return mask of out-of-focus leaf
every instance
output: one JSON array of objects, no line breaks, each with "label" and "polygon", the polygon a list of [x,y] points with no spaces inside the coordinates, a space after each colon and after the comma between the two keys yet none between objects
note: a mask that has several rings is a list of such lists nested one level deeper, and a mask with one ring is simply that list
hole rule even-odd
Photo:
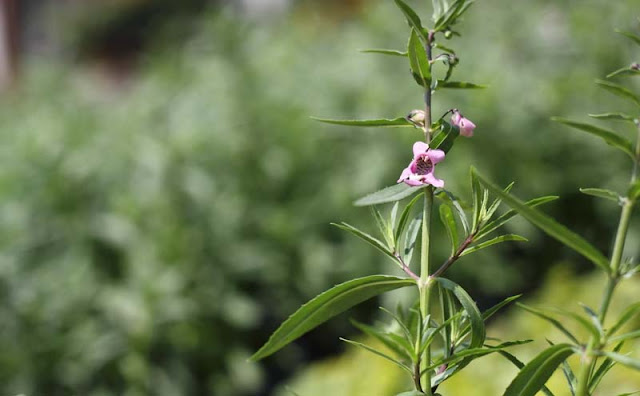
[{"label": "out-of-focus leaf", "polygon": [[401,10],[405,17],[410,27],[415,30],[422,40],[425,45],[428,41],[428,40],[421,22],[420,18],[414,10],[402,0],[394,0],[399,9]]},{"label": "out-of-focus leaf", "polygon": [[412,29],[408,44],[407,49],[411,70],[415,80],[420,85],[428,89],[431,83],[431,68],[424,45],[418,36],[418,34],[415,29]]},{"label": "out-of-focus leaf", "polygon": [[413,127],[415,126],[403,117],[400,117],[392,119],[382,119],[360,120],[345,120],[329,119],[314,117],[310,117],[313,119],[320,122],[338,125],[354,126],[363,127]]},{"label": "out-of-focus leaf", "polygon": [[409,186],[405,183],[399,183],[370,194],[355,201],[354,206],[367,206],[398,201],[408,197],[420,191],[424,188],[420,186],[416,187]]},{"label": "out-of-focus leaf", "polygon": [[625,355],[614,352],[600,351],[595,352],[599,355],[607,357],[618,363],[634,369],[636,370],[640,370],[640,359],[635,358]]},{"label": "out-of-focus leaf", "polygon": [[364,50],[360,50],[360,52],[365,53],[371,53],[387,55],[395,56],[400,57],[406,57],[408,52],[395,50],[385,49],[366,49]]},{"label": "out-of-focus leaf", "polygon": [[410,265],[413,253],[415,250],[415,245],[417,237],[421,229],[422,219],[421,215],[420,217],[415,218],[410,222],[408,227],[404,245],[404,259],[406,264]]},{"label": "out-of-focus leaf", "polygon": [[[589,393],[593,393],[596,389],[599,384],[606,374],[616,363],[610,358],[606,358],[594,373],[588,385]],[[619,342],[615,347],[613,351],[615,352],[619,352],[625,342]]]},{"label": "out-of-focus leaf", "polygon": [[626,308],[622,313],[618,319],[611,327],[608,332],[609,335],[613,335],[619,330],[631,319],[640,312],[640,302],[635,302],[637,303],[632,304]]},{"label": "out-of-focus leaf", "polygon": [[596,80],[596,84],[597,84],[608,91],[620,97],[633,101],[636,105],[640,106],[640,98],[627,88],[621,85],[613,83],[608,81],[602,80]]},{"label": "out-of-focus leaf", "polygon": [[606,120],[610,120],[629,121],[633,123],[634,119],[633,117],[627,114],[619,112],[609,112],[611,113],[593,114],[588,114],[588,116],[593,117],[591,118]]},{"label": "out-of-focus leaf", "polygon": [[542,352],[531,361],[523,367],[505,391],[504,396],[533,396],[544,386],[546,382],[560,364],[574,353],[573,346],[566,344],[559,344],[551,347]]},{"label": "out-of-focus leaf", "polygon": [[437,80],[437,84],[436,89],[444,88],[453,89],[483,89],[488,87],[488,85],[471,83],[462,81],[451,81]]},{"label": "out-of-focus leaf", "polygon": [[503,235],[493,238],[489,240],[470,247],[464,250],[460,256],[464,256],[466,255],[496,244],[508,241],[528,241],[527,239],[521,236],[514,234],[509,234],[507,235]]},{"label": "out-of-focus leaf", "polygon": [[394,241],[393,230],[392,225],[387,222],[383,217],[381,213],[375,208],[371,206],[371,212],[375,220],[380,232],[384,238],[389,251],[393,254],[394,250]]},{"label": "out-of-focus leaf", "polygon": [[579,343],[575,336],[568,330],[557,320],[541,310],[525,305],[521,303],[515,303],[520,307],[533,314],[549,322],[550,323],[568,337],[573,343],[578,344]]},{"label": "out-of-focus leaf", "polygon": [[580,188],[580,192],[589,195],[611,200],[617,203],[620,203],[621,197],[616,193],[612,191],[607,189],[595,188]]},{"label": "out-of-focus leaf", "polygon": [[317,296],[302,306],[286,320],[280,326],[269,339],[249,360],[254,361],[260,360],[274,353],[309,331],[333,317],[366,300],[382,293],[404,287],[416,285],[415,281],[411,279],[380,275],[374,275],[356,279],[337,285]]},{"label": "out-of-focus leaf", "polygon": [[626,333],[613,337],[608,340],[611,342],[617,342],[640,338],[640,330],[630,332]]},{"label": "out-of-focus leaf", "polygon": [[439,208],[440,218],[442,222],[445,227],[447,234],[451,244],[451,254],[454,254],[459,244],[457,228],[455,218],[452,210],[447,204],[442,204]]},{"label": "out-of-focus leaf", "polygon": [[434,48],[436,48],[448,53],[455,55],[455,51],[452,49],[448,47],[436,42],[435,44],[434,42]]},{"label": "out-of-focus leaf", "polygon": [[634,201],[640,198],[640,180],[637,180],[629,189],[627,196],[630,199]]},{"label": "out-of-focus leaf", "polygon": [[395,396],[422,396],[426,395],[422,392],[415,390],[411,391],[409,391],[400,393]]},{"label": "out-of-focus leaf", "polygon": [[351,322],[353,325],[364,333],[380,341],[388,348],[399,356],[411,361],[412,356],[412,352],[406,350],[405,345],[401,344],[397,342],[393,338],[389,337],[389,334],[374,327],[357,321],[351,318]]},{"label": "out-of-focus leaf", "polygon": [[369,346],[365,344],[344,338],[340,338],[340,340],[359,347],[364,349],[389,361],[395,364],[399,367],[405,370],[412,375],[412,369],[403,363],[376,349]]},{"label": "out-of-focus leaf", "polygon": [[624,31],[616,29],[615,32],[620,34],[630,39],[636,43],[636,44],[640,45],[640,36],[628,31]]},{"label": "out-of-focus leaf", "polygon": [[339,224],[335,223],[330,223],[333,225],[341,229],[351,233],[365,241],[384,253],[395,261],[396,258],[391,250],[381,241],[367,233],[364,232],[344,222]]},{"label": "out-of-focus leaf", "polygon": [[640,76],[640,70],[635,69],[630,67],[625,67],[627,68],[622,68],[610,73],[605,77],[607,78],[611,78],[621,76]]},{"label": "out-of-focus leaf", "polygon": [[636,157],[633,151],[632,143],[627,139],[610,130],[589,124],[574,121],[558,117],[552,117],[552,120],[561,123],[602,138],[606,143],[621,150],[633,159]]},{"label": "out-of-focus leaf", "polygon": [[436,278],[442,287],[453,292],[453,293],[469,316],[469,321],[471,325],[471,335],[470,348],[477,348],[483,345],[486,337],[486,332],[483,319],[481,314],[472,298],[469,295],[461,286],[445,278]]},{"label": "out-of-focus leaf", "polygon": [[523,202],[509,194],[505,194],[501,189],[486,180],[482,176],[478,175],[482,184],[515,210],[522,216],[540,228],[548,234],[587,258],[607,273],[611,271],[607,258],[599,251],[588,242],[553,219],[539,211],[528,206]]}]

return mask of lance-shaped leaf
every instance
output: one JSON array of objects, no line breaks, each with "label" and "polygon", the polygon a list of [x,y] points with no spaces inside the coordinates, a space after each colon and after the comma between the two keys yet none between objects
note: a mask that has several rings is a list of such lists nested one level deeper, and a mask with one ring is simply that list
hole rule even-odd
[{"label": "lance-shaped leaf", "polygon": [[274,332],[270,338],[249,360],[257,361],[274,353],[301,336],[333,317],[366,300],[385,292],[408,286],[415,286],[415,281],[411,279],[380,275],[374,275],[356,279],[337,285],[317,296],[305,304],[293,314]]},{"label": "lance-shaped leaf", "polygon": [[620,112],[608,112],[610,113],[594,114],[588,114],[588,117],[589,116],[596,119],[607,120],[628,121],[632,123],[634,122],[634,117],[631,116],[627,114]]},{"label": "lance-shaped leaf", "polygon": [[610,78],[624,76],[640,76],[640,70],[633,68],[629,67],[625,67],[617,70],[607,75],[606,78]]},{"label": "lance-shaped leaf", "polygon": [[445,204],[446,205],[440,205],[439,209],[440,217],[441,221],[445,227],[449,239],[451,244],[451,254],[453,255],[456,249],[459,244],[457,228],[455,218],[452,210],[449,206]]},{"label": "lance-shaped leaf", "polygon": [[509,194],[504,193],[502,190],[479,175],[477,175],[482,184],[494,194],[500,197],[503,201],[514,209],[523,217],[541,229],[549,235],[576,251],[608,273],[611,271],[607,258],[602,253],[581,237],[568,229],[550,217],[535,209],[528,206],[523,202]]},{"label": "lance-shaped leaf", "polygon": [[415,250],[415,246],[418,234],[421,229],[422,219],[422,215],[415,218],[410,222],[408,227],[404,245],[404,260],[407,265],[411,264],[412,255]]},{"label": "lance-shaped leaf", "polygon": [[595,188],[579,188],[580,192],[589,195],[611,200],[619,204],[622,198],[616,193],[612,191],[607,189]]},{"label": "lance-shaped leaf", "polygon": [[357,321],[353,319],[350,320],[353,325],[364,333],[380,341],[390,350],[399,356],[407,360],[411,361],[413,353],[413,350],[406,350],[406,339],[401,338],[404,342],[400,342],[392,337],[392,334],[387,333],[376,328]]},{"label": "lance-shaped leaf", "polygon": [[[599,384],[606,374],[615,364],[615,362],[609,358],[606,358],[594,373],[588,385],[589,392],[590,394],[594,392]],[[613,351],[615,352],[619,352],[625,342],[619,342],[615,347]]]},{"label": "lance-shaped leaf", "polygon": [[420,191],[424,188],[421,186],[416,187],[410,186],[405,183],[399,183],[370,194],[363,197],[354,202],[354,206],[367,206],[398,201],[408,197]]},{"label": "lance-shaped leaf", "polygon": [[[525,364],[512,354],[506,351],[502,350],[498,352],[498,353],[509,361],[519,369],[522,369],[525,365]],[[554,396],[554,394],[545,386],[543,386],[541,390],[545,395],[550,396]]]},{"label": "lance-shaped leaf", "polygon": [[637,314],[640,312],[640,302],[632,304],[626,308],[622,313],[619,318],[611,328],[608,332],[609,335],[613,335],[619,330],[630,320]]},{"label": "lance-shaped leaf", "polygon": [[636,370],[640,370],[640,360],[629,356],[620,354],[615,352],[600,351],[596,351],[597,354],[603,356],[607,357],[620,364],[627,366]]},{"label": "lance-shaped leaf", "polygon": [[640,180],[637,180],[636,182],[632,184],[628,191],[627,196],[630,200],[634,201],[640,198]]},{"label": "lance-shaped leaf", "polygon": [[422,196],[422,194],[419,194],[415,197],[406,205],[401,214],[397,225],[394,234],[396,245],[397,246],[400,240],[408,222],[410,214],[411,214],[411,210],[416,203]]},{"label": "lance-shaped leaf", "polygon": [[415,126],[404,117],[400,117],[392,119],[381,119],[359,120],[347,120],[329,119],[314,117],[310,117],[313,119],[320,122],[338,125],[354,126],[361,127],[413,127]]},{"label": "lance-shaped leaf", "polygon": [[574,128],[591,134],[600,137],[608,144],[623,151],[633,159],[635,158],[633,150],[632,143],[627,139],[610,130],[599,127],[589,124],[574,121],[558,117],[552,117],[551,120],[570,126]]},{"label": "lance-shaped leaf", "polygon": [[460,256],[464,256],[477,251],[488,247],[496,244],[508,241],[528,241],[527,239],[519,235],[513,234],[508,234],[506,235],[502,235],[470,247],[464,250]]},{"label": "lance-shaped leaf", "polygon": [[526,365],[522,369],[507,388],[503,396],[533,396],[544,387],[545,383],[561,363],[574,353],[573,346],[566,344],[559,344],[551,347],[542,352]]},{"label": "lance-shaped leaf", "polygon": [[636,44],[640,45],[640,36],[637,35],[631,32],[619,30],[616,29],[615,31],[620,34],[630,39],[636,43]]},{"label": "lance-shaped leaf", "polygon": [[359,347],[364,349],[385,359],[395,364],[406,371],[410,374],[414,374],[413,373],[412,369],[403,363],[376,349],[365,344],[347,339],[341,337],[340,340]]},{"label": "lance-shaped leaf", "polygon": [[469,295],[461,286],[445,278],[436,278],[436,281],[444,288],[451,291],[458,300],[468,315],[471,328],[471,339],[469,348],[477,348],[483,346],[486,336],[486,332],[483,319],[481,314],[472,298]]},{"label": "lance-shaped leaf", "polygon": [[[476,236],[475,240],[480,240],[506,223],[512,218],[518,214],[518,212],[512,209],[502,215],[488,223],[483,226],[482,227]],[[531,207],[535,207],[539,205],[553,201],[559,198],[558,196],[543,196],[545,197],[536,198],[526,202],[525,205]],[[506,193],[510,190],[504,189],[503,191]]]},{"label": "lance-shaped leaf", "polygon": [[356,236],[360,238],[366,242],[370,244],[385,254],[395,261],[397,260],[393,253],[388,246],[381,241],[367,233],[364,232],[344,222],[339,224],[335,223],[330,223],[333,225],[341,229],[351,233]]},{"label": "lance-shaped leaf", "polygon": [[439,149],[447,153],[448,153],[453,146],[455,139],[459,136],[460,132],[459,128],[455,127],[448,123],[443,121],[440,132],[435,135],[430,145],[431,148],[435,149]]},{"label": "lance-shaped leaf", "polygon": [[618,342],[636,339],[640,337],[640,330],[635,330],[637,331],[634,331],[623,334],[613,337],[608,340],[611,342]]},{"label": "lance-shaped leaf", "polygon": [[640,106],[640,98],[631,91],[625,87],[621,85],[613,83],[608,81],[602,80],[596,80],[596,84],[597,84],[608,91],[622,98],[630,100],[636,104]]},{"label": "lance-shaped leaf", "polygon": [[364,50],[360,50],[360,52],[365,53],[370,53],[388,55],[400,57],[406,57],[408,52],[395,50],[385,49],[366,49]]},{"label": "lance-shaped leaf", "polygon": [[574,344],[579,344],[578,339],[557,320],[541,310],[525,305],[521,303],[516,303],[519,307],[524,309],[529,312],[549,322],[550,323],[568,337]]},{"label": "lance-shaped leaf", "polygon": [[416,390],[412,390],[412,391],[403,392],[396,395],[394,396],[422,396],[426,395],[422,392]]},{"label": "lance-shaped leaf", "polygon": [[461,81],[447,81],[438,79],[437,82],[436,89],[444,88],[453,89],[483,89],[489,87],[486,85],[473,83]]},{"label": "lance-shaped leaf", "polygon": [[426,34],[419,17],[415,11],[408,5],[404,1],[400,0],[394,0],[399,9],[401,10],[405,17],[410,27],[416,31],[425,44],[429,41]]},{"label": "lance-shaped leaf", "polygon": [[422,42],[421,42],[415,29],[412,29],[408,44],[407,50],[411,69],[414,78],[418,84],[426,88],[429,88],[431,83],[431,71],[429,61],[427,57],[427,54]]}]

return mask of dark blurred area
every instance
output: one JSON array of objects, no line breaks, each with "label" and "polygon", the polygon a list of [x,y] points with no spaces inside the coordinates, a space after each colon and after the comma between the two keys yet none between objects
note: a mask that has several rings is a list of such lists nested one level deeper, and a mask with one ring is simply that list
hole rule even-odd
[{"label": "dark blurred area", "polygon": [[[422,105],[420,91],[413,84],[404,60],[357,53],[364,48],[403,48],[408,28],[391,1],[230,0],[110,0],[5,0],[0,3],[0,140],[0,393],[34,395],[264,395],[310,361],[341,352],[337,337],[354,333],[344,314],[257,365],[245,361],[299,305],[336,283],[373,273],[399,273],[383,256],[328,224],[339,219],[373,231],[368,210],[351,206],[353,199],[395,182],[419,133],[405,130],[364,130],[315,124],[308,116],[344,118],[396,117]],[[602,143],[549,122],[553,114],[582,118],[585,114],[625,109],[626,103],[597,90],[592,81],[640,56],[636,48],[614,33],[613,28],[638,29],[636,0],[530,1],[512,7],[508,1],[488,0],[475,3],[460,30],[462,37],[451,41],[462,59],[456,77],[491,86],[485,91],[437,94],[435,114],[456,106],[478,125],[474,139],[461,141],[439,169],[450,190],[463,197],[469,193],[468,169],[471,164],[501,185],[516,180],[516,196],[561,195],[545,210],[608,252],[617,209],[579,194],[578,187],[622,188],[630,165]],[[590,264],[524,222],[515,221],[508,231],[526,234],[530,243],[505,245],[461,261],[449,275],[464,285],[484,309],[504,296],[536,290],[554,264],[568,262],[576,274],[590,270]],[[348,314],[365,322],[375,318],[380,301],[369,301]],[[444,260],[449,249],[443,232],[437,236],[434,253]],[[426,15],[428,1],[410,3]],[[638,238],[631,238],[629,254],[638,253]]]}]

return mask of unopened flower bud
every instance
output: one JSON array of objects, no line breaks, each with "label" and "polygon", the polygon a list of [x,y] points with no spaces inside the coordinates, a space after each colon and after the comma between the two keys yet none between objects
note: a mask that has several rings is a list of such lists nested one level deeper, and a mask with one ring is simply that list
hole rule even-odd
[{"label": "unopened flower bud", "polygon": [[426,117],[425,111],[416,109],[417,110],[412,110],[406,117],[407,120],[417,126],[421,127],[425,126],[424,125]]},{"label": "unopened flower bud", "polygon": [[637,63],[635,62],[631,64],[630,68],[633,70],[640,70],[640,63]]},{"label": "unopened flower bud", "polygon": [[444,33],[444,37],[447,39],[452,39],[450,38],[454,35],[453,34],[450,30],[446,30]]},{"label": "unopened flower bud", "polygon": [[456,126],[460,129],[460,135],[467,137],[472,137],[475,127],[476,127],[474,123],[462,116],[462,114],[456,109],[453,110],[453,115],[451,119],[451,123]]}]

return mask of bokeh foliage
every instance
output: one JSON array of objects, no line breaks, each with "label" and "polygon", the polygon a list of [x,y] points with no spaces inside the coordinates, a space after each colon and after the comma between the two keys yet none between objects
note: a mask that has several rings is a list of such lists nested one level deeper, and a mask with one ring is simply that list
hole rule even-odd
[{"label": "bokeh foliage", "polygon": [[[201,394],[244,395],[262,393],[268,384],[300,367],[308,359],[335,352],[337,335],[354,331],[346,321],[334,320],[259,366],[244,361],[289,313],[328,286],[362,274],[398,271],[380,255],[328,225],[330,221],[345,220],[366,228],[365,210],[350,206],[353,199],[395,181],[418,134],[403,128],[391,133],[318,125],[308,115],[362,118],[376,115],[401,116],[420,105],[402,61],[355,52],[359,48],[403,48],[406,28],[390,1],[369,1],[358,13],[345,15],[319,2],[300,2],[286,16],[266,21],[245,20],[230,11],[215,7],[189,22],[191,34],[157,43],[142,59],[136,76],[115,92],[85,64],[28,59],[20,91],[4,99],[0,114],[0,220],[0,349],[0,394]],[[490,83],[490,89],[468,95],[446,94],[435,114],[457,106],[479,126],[474,140],[459,145],[438,170],[452,190],[466,191],[470,163],[504,184],[518,179],[515,191],[521,198],[556,193],[563,198],[546,208],[562,222],[587,231],[586,237],[607,251],[612,224],[608,219],[616,210],[577,193],[577,188],[600,184],[615,189],[626,176],[626,163],[613,157],[607,146],[549,122],[550,115],[582,116],[586,112],[604,111],[616,99],[599,93],[590,81],[627,62],[631,46],[613,33],[613,27],[634,28],[634,0],[563,2],[532,0],[513,7],[497,0],[485,0],[475,5],[463,24],[466,40],[460,40],[461,72],[472,81]],[[452,272],[485,306],[501,296],[536,287],[552,263],[570,257],[579,271],[590,266],[522,222],[511,226],[530,237],[530,243],[479,254],[472,262],[461,261]],[[375,313],[375,301],[351,313],[362,318]],[[445,234],[435,248],[446,256]]]}]

